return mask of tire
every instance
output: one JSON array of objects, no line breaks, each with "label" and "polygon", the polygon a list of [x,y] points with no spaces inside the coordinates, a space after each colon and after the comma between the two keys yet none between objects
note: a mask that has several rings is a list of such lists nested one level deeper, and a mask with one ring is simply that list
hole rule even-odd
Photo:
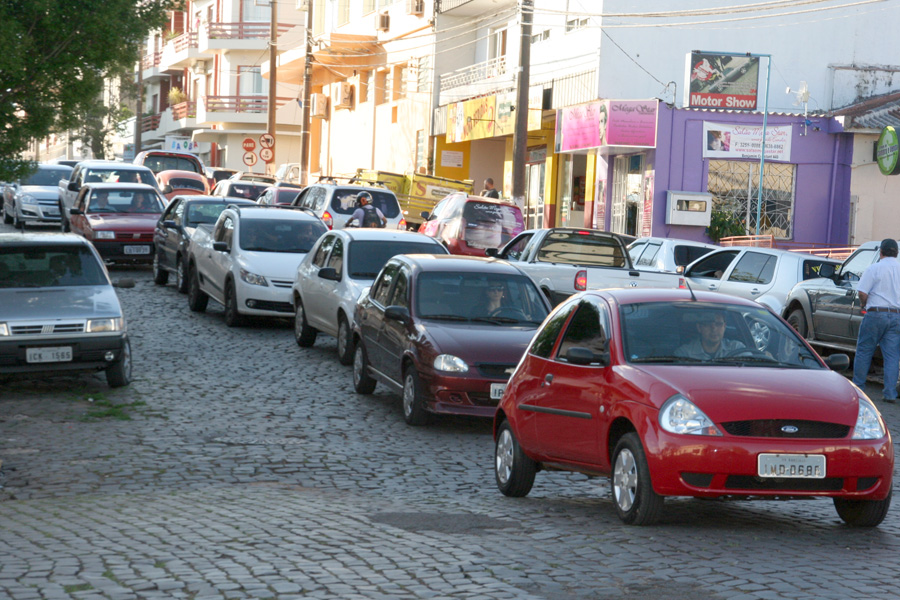
[{"label": "tire", "polygon": [[195,268],[191,268],[189,274],[188,304],[191,311],[196,312],[204,312],[207,307],[209,298],[207,294],[200,289],[199,276]]},{"label": "tire", "polygon": [[63,202],[60,199],[59,203],[60,223],[61,233],[67,233],[71,231],[70,225],[66,218],[66,215]]},{"label": "tire", "polygon": [[16,210],[13,214],[13,227],[16,229],[24,232],[25,228],[25,224],[23,220],[20,220]]},{"label": "tire", "polygon": [[495,477],[499,490],[505,495],[511,497],[525,497],[532,488],[537,470],[537,463],[525,455],[512,432],[511,427],[508,421],[504,421],[499,428],[495,446]]},{"label": "tire", "polygon": [[354,352],[352,336],[352,331],[345,316],[341,313],[338,319],[338,334],[337,338],[338,356],[340,364],[345,365],[349,365],[353,363],[354,356]]},{"label": "tire", "polygon": [[353,367],[353,382],[355,391],[359,394],[367,395],[373,393],[378,382],[368,374],[368,364],[367,355],[361,339],[355,345]]},{"label": "tire", "polygon": [[113,388],[122,387],[129,385],[132,379],[132,358],[131,353],[130,342],[127,337],[124,344],[122,355],[119,360],[106,369],[106,377],[108,385]]},{"label": "tire", "polygon": [[426,410],[422,390],[421,382],[416,368],[410,364],[404,371],[404,378],[402,398],[404,419],[408,425],[415,426],[423,425],[427,423],[429,414]]},{"label": "tire", "polygon": [[175,285],[178,292],[183,294],[187,293],[188,289],[189,281],[186,275],[187,268],[182,257],[178,256],[176,259],[176,280]]},{"label": "tire", "polygon": [[12,217],[9,213],[5,208],[5,206],[3,206],[3,220],[6,225],[11,224],[13,221]]},{"label": "tire", "polygon": [[885,518],[891,502],[891,492],[884,500],[877,501],[867,500],[853,500],[838,498],[833,499],[835,508],[839,516],[844,522],[853,527],[867,528],[878,526]]},{"label": "tire", "polygon": [[302,347],[309,347],[313,346],[316,340],[318,331],[310,327],[305,317],[305,313],[301,299],[298,297],[296,300],[296,309],[294,323],[294,332],[296,343]]},{"label": "tire", "polygon": [[153,258],[153,262],[152,267],[153,271],[154,283],[157,285],[167,285],[169,277],[169,273],[160,267],[159,262],[159,254],[155,253]]},{"label": "tire", "polygon": [[239,312],[235,286],[233,281],[229,281],[226,286],[225,293],[225,322],[228,327],[239,327],[243,325],[244,321],[244,317]]},{"label": "tire", "polygon": [[804,311],[801,309],[796,309],[788,314],[787,322],[796,330],[799,335],[805,339],[808,339],[808,330],[807,323]]},{"label": "tire", "polygon": [[611,475],[611,490],[618,515],[624,523],[637,526],[650,525],[657,521],[662,511],[664,499],[654,492],[644,451],[638,433],[628,433],[621,438],[615,448],[613,458],[613,471]]}]

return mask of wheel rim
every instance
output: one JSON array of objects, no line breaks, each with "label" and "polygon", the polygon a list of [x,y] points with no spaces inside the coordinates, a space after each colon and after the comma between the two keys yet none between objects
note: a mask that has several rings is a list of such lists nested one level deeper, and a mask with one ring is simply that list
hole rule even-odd
[{"label": "wheel rim", "polygon": [[299,340],[302,336],[303,330],[303,322],[304,316],[302,304],[298,304],[296,310],[294,326],[295,337]]},{"label": "wheel rim", "polygon": [[361,347],[357,347],[356,351],[354,355],[353,370],[353,376],[355,384],[359,384],[362,378],[363,369],[364,369],[363,351]]},{"label": "wheel rim", "polygon": [[408,373],[404,379],[403,398],[403,405],[404,413],[407,417],[412,414],[415,402],[415,387],[412,373]]},{"label": "wheel rim", "polygon": [[345,357],[348,349],[349,342],[347,338],[349,331],[346,321],[343,319],[341,319],[339,324],[338,347],[338,352],[341,357]]},{"label": "wheel rim", "polygon": [[638,476],[636,460],[633,454],[629,449],[626,448],[621,451],[617,457],[614,469],[613,488],[616,503],[623,512],[629,511],[634,503],[638,482]]},{"label": "wheel rim", "polygon": [[495,465],[497,477],[501,484],[505,485],[509,482],[511,475],[514,461],[513,454],[513,441],[511,433],[508,429],[504,429],[499,436],[496,447],[496,458]]}]

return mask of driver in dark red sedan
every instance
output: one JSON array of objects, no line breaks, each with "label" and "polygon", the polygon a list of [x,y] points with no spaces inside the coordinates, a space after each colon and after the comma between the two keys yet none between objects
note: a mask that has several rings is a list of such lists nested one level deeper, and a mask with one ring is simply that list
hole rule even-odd
[{"label": "driver in dark red sedan", "polygon": [[699,337],[681,346],[675,350],[675,356],[699,360],[709,360],[727,356],[744,348],[744,344],[736,340],[724,339],[726,324],[724,315],[717,312],[710,312],[701,316],[696,325]]}]

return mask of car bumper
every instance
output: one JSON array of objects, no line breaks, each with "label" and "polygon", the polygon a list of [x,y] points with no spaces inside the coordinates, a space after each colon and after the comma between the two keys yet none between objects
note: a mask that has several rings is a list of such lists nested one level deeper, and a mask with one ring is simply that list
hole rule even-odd
[{"label": "car bumper", "polygon": [[422,375],[427,400],[425,405],[429,411],[442,414],[451,414],[493,418],[500,399],[491,399],[491,384],[506,385],[507,380],[501,379],[489,379],[468,373],[466,377],[441,374],[436,372],[429,375]]},{"label": "car bumper", "polygon": [[43,205],[39,204],[35,205],[33,204],[23,205],[18,206],[19,219],[26,222],[37,222],[58,223],[60,219],[58,206]]},{"label": "car bumper", "polygon": [[294,313],[292,301],[292,288],[272,285],[271,283],[267,286],[258,286],[241,283],[237,289],[237,293],[239,304],[239,310],[241,314],[278,317],[291,317]]},{"label": "car bumper", "polygon": [[[885,499],[891,488],[893,465],[893,448],[889,438],[878,440],[857,440],[737,439],[733,436],[713,437],[675,435],[660,431],[645,434],[645,448],[655,491],[661,495],[714,497],[719,496],[827,496],[873,500]],[[758,458],[760,454],[825,455],[825,477],[817,479],[760,477],[758,473]]]},{"label": "car bumper", "polygon": [[[102,334],[67,337],[57,337],[53,339],[37,338],[0,339],[0,374],[61,372],[66,371],[89,371],[106,369],[116,362],[122,355],[126,337],[125,332],[113,335]],[[39,348],[72,348],[72,361],[29,363],[27,359],[27,350]]]},{"label": "car bumper", "polygon": [[91,241],[99,253],[104,260],[112,262],[145,263],[152,263],[155,249],[153,242],[141,241],[108,241],[95,239]]}]

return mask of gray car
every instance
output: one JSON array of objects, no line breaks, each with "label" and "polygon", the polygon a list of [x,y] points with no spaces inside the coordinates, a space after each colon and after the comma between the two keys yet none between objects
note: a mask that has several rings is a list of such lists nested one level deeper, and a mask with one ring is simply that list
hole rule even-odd
[{"label": "gray car", "polygon": [[[116,292],[100,257],[89,241],[74,234],[0,234],[0,376],[15,374],[45,375],[81,371],[105,371],[107,382],[112,388],[129,385],[132,375],[131,351],[124,317]],[[129,279],[115,284],[125,288],[134,285]]]},{"label": "gray car", "polygon": [[69,166],[54,164],[39,164],[34,172],[30,175],[7,185],[4,191],[3,203],[4,223],[13,223],[17,229],[24,229],[26,224],[37,223],[47,223],[58,224],[60,220],[58,201],[58,183],[60,179],[68,178],[72,170]]}]

